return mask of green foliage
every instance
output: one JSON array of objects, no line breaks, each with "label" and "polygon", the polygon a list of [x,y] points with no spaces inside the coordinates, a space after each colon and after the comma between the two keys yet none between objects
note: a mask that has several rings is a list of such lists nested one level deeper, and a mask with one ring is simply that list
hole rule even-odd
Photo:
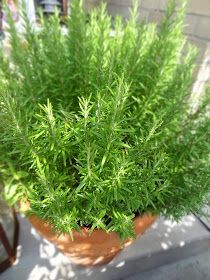
[{"label": "green foliage", "polygon": [[83,10],[82,1],[71,0],[71,13],[64,27],[60,25],[58,14],[47,19],[40,15],[41,27],[36,32],[29,22],[23,9],[24,32],[18,34],[11,16],[9,20],[9,32],[11,49],[9,58],[2,50],[0,56],[0,151],[1,175],[5,188],[5,196],[11,204],[20,199],[29,199],[32,212],[52,223],[58,232],[69,232],[82,226],[118,232],[123,239],[133,235],[132,220],[136,213],[149,213],[160,214],[178,219],[192,211],[198,212],[209,198],[210,182],[209,174],[210,160],[210,120],[206,113],[209,102],[209,94],[201,103],[196,113],[190,113],[191,104],[187,101],[191,91],[193,67],[197,51],[185,42],[183,34],[184,4],[174,17],[176,1],[169,1],[165,15],[160,25],[137,21],[138,2],[134,5],[130,20],[126,22],[120,17],[116,17],[113,24],[104,4],[92,11],[88,18]]}]

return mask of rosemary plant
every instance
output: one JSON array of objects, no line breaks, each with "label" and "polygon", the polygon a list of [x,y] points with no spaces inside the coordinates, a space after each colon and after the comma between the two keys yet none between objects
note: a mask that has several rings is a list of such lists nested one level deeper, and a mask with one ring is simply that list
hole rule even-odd
[{"label": "rosemary plant", "polygon": [[50,222],[58,233],[72,233],[73,229],[78,230],[82,226],[118,232],[122,238],[133,236],[132,220],[136,214],[153,213],[177,219],[190,212],[199,212],[209,198],[210,184],[209,172],[210,162],[210,119],[206,113],[209,102],[209,94],[202,100],[196,112],[190,112],[191,105],[189,101],[196,52],[195,48],[186,43],[186,39],[183,33],[183,25],[186,3],[179,7],[175,17],[176,0],[169,1],[164,17],[159,25],[138,21],[138,3],[134,3],[130,19],[126,22],[119,16],[112,21],[104,4],[92,11],[88,18],[83,9],[83,1],[71,0],[71,12],[64,26],[61,26],[58,14],[48,18],[40,16],[41,28],[35,31],[22,8],[22,14],[24,30],[20,35],[11,16],[8,17],[10,44],[11,48],[9,57],[1,49],[0,58],[0,148],[1,179],[4,183],[4,195],[11,204],[23,198],[29,200],[32,213]]}]

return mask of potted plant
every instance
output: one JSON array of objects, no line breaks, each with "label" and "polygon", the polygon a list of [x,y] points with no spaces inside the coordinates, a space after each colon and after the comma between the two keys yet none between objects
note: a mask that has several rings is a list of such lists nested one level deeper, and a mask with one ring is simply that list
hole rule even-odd
[{"label": "potted plant", "polygon": [[5,196],[12,204],[18,200],[24,201],[29,211],[29,218],[36,228],[80,264],[99,264],[109,260],[134,237],[145,230],[154,220],[156,215],[161,215],[179,220],[182,216],[190,212],[199,212],[209,198],[210,182],[209,178],[210,128],[210,120],[206,113],[209,102],[209,94],[201,100],[197,109],[192,111],[189,96],[191,91],[193,68],[197,50],[187,44],[183,33],[184,5],[179,8],[175,17],[176,1],[169,1],[164,17],[159,25],[138,21],[138,4],[134,4],[130,20],[125,23],[121,17],[116,17],[113,23],[107,12],[104,4],[90,13],[88,18],[82,8],[82,1],[71,0],[71,12],[64,27],[60,25],[59,15],[55,15],[46,19],[41,15],[41,28],[37,31],[31,26],[23,8],[24,31],[20,35],[16,30],[13,19],[9,17],[9,31],[11,50],[8,58],[2,51],[0,57],[0,128],[1,134],[0,159],[4,167],[1,171],[4,182]]}]

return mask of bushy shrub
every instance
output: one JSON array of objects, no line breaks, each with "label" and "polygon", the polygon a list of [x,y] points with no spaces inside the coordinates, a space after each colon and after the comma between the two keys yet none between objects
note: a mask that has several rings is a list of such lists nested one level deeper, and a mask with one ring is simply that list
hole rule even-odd
[{"label": "bushy shrub", "polygon": [[209,177],[210,155],[210,118],[205,114],[209,96],[202,102],[196,112],[191,112],[189,99],[192,83],[193,67],[197,51],[187,44],[183,34],[184,4],[174,16],[176,1],[169,1],[164,17],[159,25],[138,21],[138,5],[134,4],[130,19],[127,23],[119,16],[112,21],[104,4],[92,11],[88,17],[82,9],[83,1],[72,0],[70,14],[65,25],[61,26],[58,14],[47,19],[40,15],[41,27],[35,31],[31,25],[23,9],[24,32],[19,34],[10,15],[9,20],[9,32],[11,48],[9,57],[2,50],[0,56],[0,150],[1,176],[4,183],[5,198],[12,203],[20,199],[30,200],[31,212],[51,223],[58,232],[69,232],[82,226],[118,232],[123,239],[133,235],[132,220],[136,214],[152,213],[160,214],[178,219],[190,211],[198,212],[209,198],[210,182]]}]

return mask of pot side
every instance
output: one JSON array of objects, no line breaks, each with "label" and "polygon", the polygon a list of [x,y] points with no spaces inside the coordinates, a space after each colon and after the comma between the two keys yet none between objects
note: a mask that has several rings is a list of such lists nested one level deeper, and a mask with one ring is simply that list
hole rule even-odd
[{"label": "pot side", "polygon": [[[123,242],[120,239],[117,233],[113,232],[108,233],[102,230],[98,229],[94,229],[90,236],[90,229],[85,227],[81,227],[81,232],[75,231],[73,229],[73,235],[74,239],[73,242],[69,234],[62,234],[58,236],[52,229],[51,225],[39,218],[35,214],[27,217],[30,222],[37,231],[45,238],[54,244],[61,251],[75,263],[79,265],[86,266],[101,265],[107,263],[113,259],[123,248],[129,245],[135,240],[129,239]],[[142,216],[137,216],[133,221],[134,226],[134,230],[137,237],[143,234],[151,225],[155,221],[157,217],[150,214],[146,214]]]}]

